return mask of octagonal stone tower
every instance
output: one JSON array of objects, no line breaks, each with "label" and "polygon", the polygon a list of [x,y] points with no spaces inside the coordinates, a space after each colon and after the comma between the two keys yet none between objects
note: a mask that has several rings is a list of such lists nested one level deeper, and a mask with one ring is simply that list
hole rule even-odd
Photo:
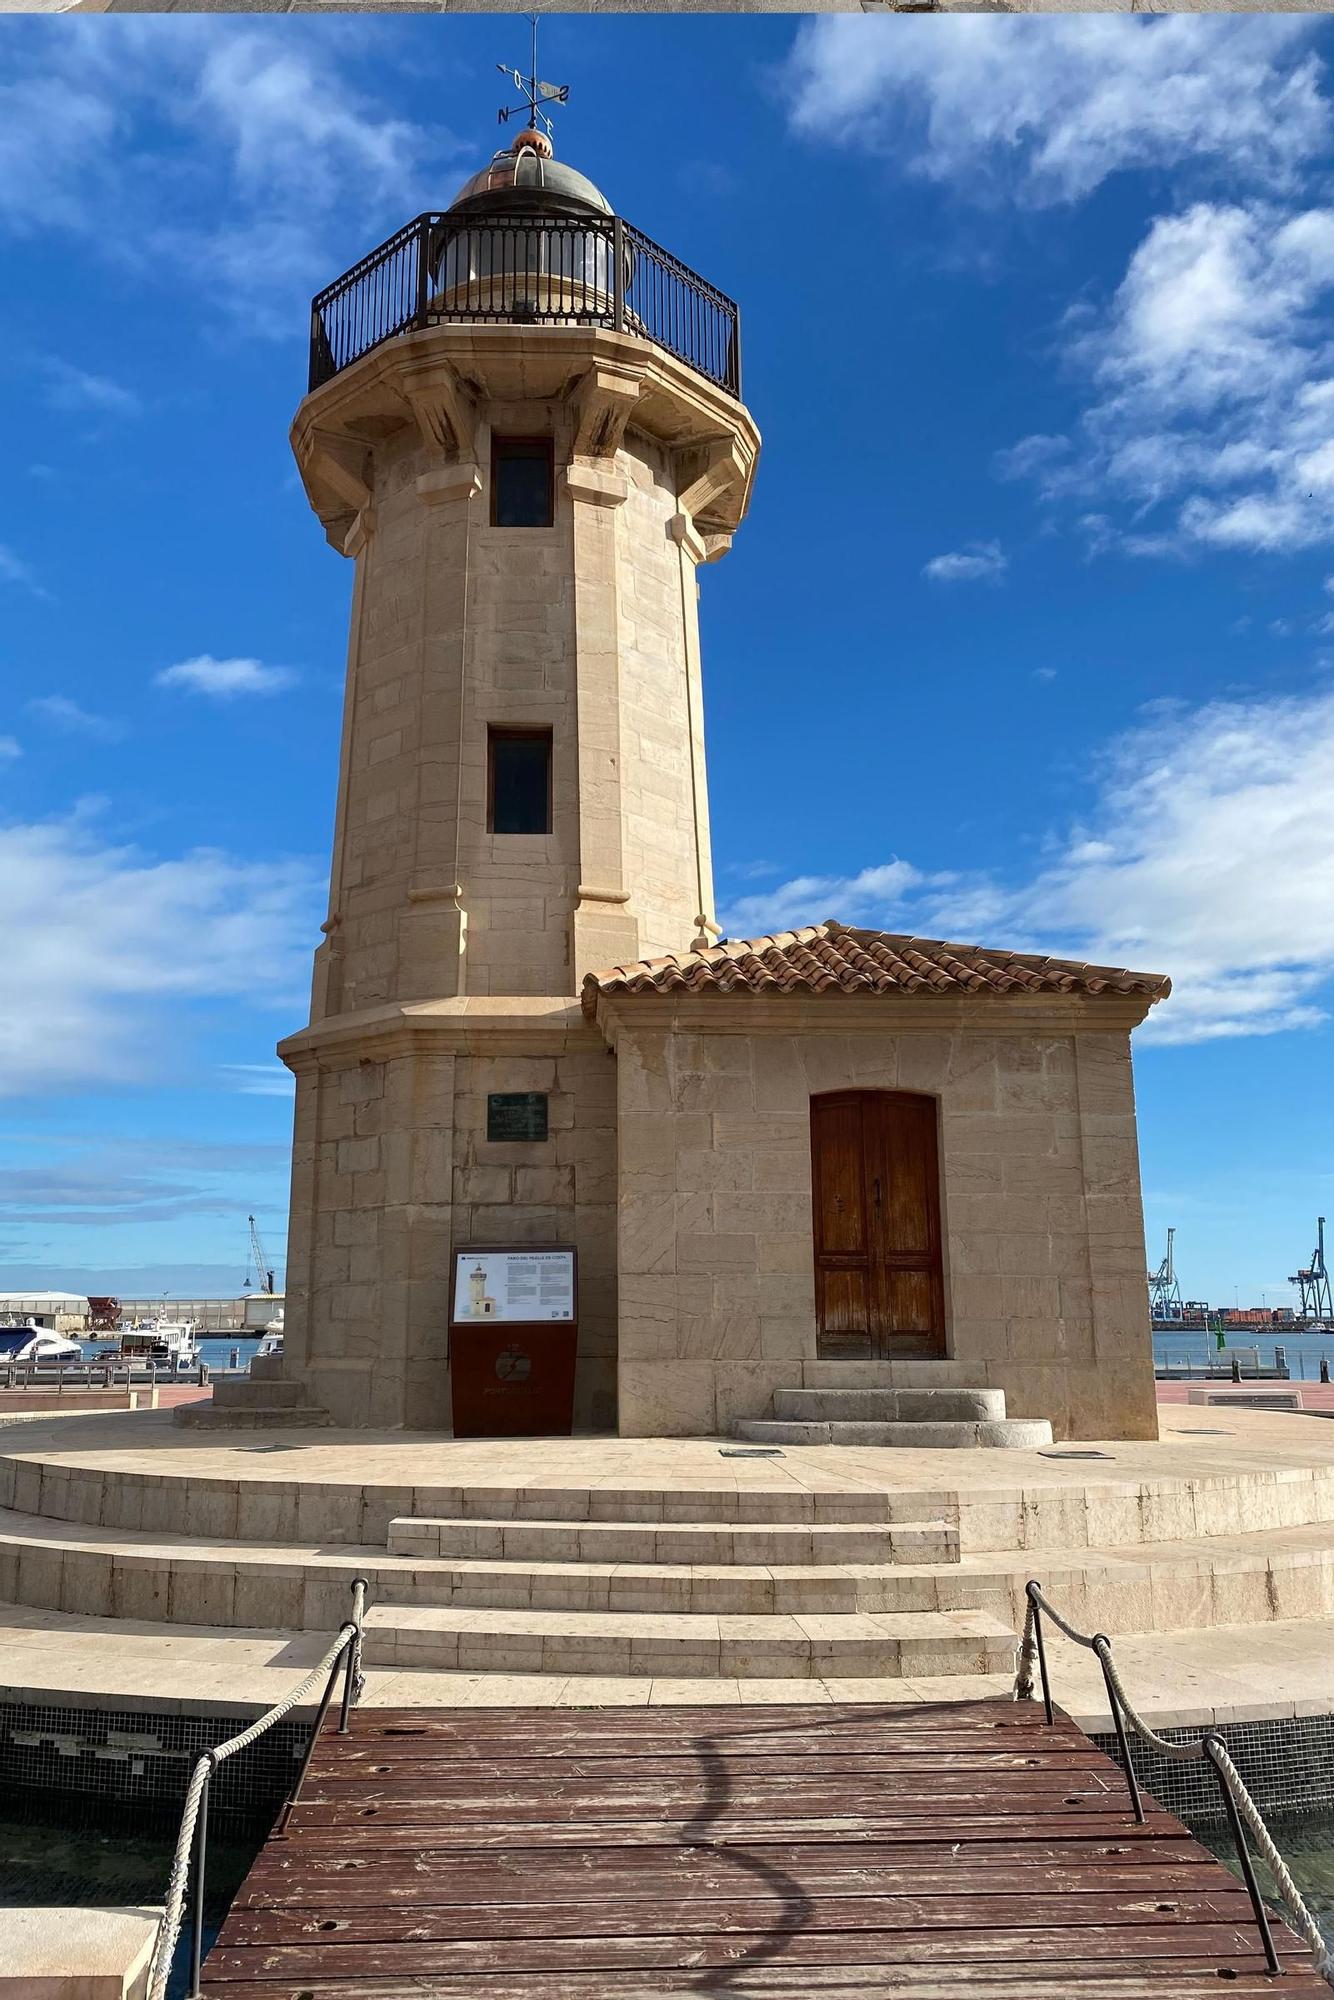
[{"label": "octagonal stone tower", "polygon": [[[615,1063],[575,997],[595,967],[708,945],[715,933],[704,770],[696,570],[725,551],[745,512],[759,437],[739,395],[737,315],[730,302],[614,214],[603,196],[530,129],[466,185],[448,212],[418,218],[313,302],[311,384],[291,434],[305,490],[334,547],[356,563],[328,919],[315,961],[310,1024],[279,1050],[298,1079],[284,1371],[287,1390],[345,1425],[449,1425],[448,1298],[451,1244],[573,1243],[581,1261],[576,1427],[616,1427]],[[487,1098],[511,1091],[546,1097],[546,1140],[488,1137]]]}]

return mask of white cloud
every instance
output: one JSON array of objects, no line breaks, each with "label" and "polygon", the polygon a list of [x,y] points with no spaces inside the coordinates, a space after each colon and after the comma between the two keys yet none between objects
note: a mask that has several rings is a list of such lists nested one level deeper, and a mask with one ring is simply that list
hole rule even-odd
[{"label": "white cloud", "polygon": [[1007,890],[988,883],[936,913],[948,921],[956,915],[1039,938],[1047,948],[1173,975],[1174,996],[1152,1015],[1147,1031],[1158,1040],[1189,1041],[1308,1027],[1324,1018],[1321,990],[1334,974],[1334,904],[1326,890],[1334,868],[1334,827],[1323,804],[1334,784],[1334,693],[1305,698],[1220,702],[1176,714],[1168,735],[1152,720],[1111,747],[1090,821],[1069,836],[1060,852],[1026,884]]},{"label": "white cloud", "polygon": [[[1334,537],[1334,352],[1326,318],[1334,281],[1334,209],[1284,214],[1260,202],[1243,206],[1202,203],[1153,221],[1099,323],[1074,335],[1068,357],[1091,385],[1081,450],[1071,455],[1033,448],[1050,440],[1026,438],[996,463],[1001,476],[1029,476],[1052,501],[1097,495],[1104,511],[1083,516],[1093,552],[1116,545],[1138,555],[1161,554],[1202,546],[1281,553]],[[1104,510],[1115,501],[1130,511],[1124,524]]]},{"label": "white cloud", "polygon": [[264,665],[257,659],[239,658],[218,659],[208,655],[201,655],[166,668],[155,675],[155,685],[167,687],[179,687],[217,699],[227,700],[240,695],[267,695],[279,692],[293,685],[297,676],[289,669]]},{"label": "white cloud", "polygon": [[1088,817],[1049,846],[1047,857],[1026,880],[939,875],[903,860],[845,877],[803,877],[735,904],[723,916],[732,936],[753,936],[830,917],[963,942],[975,941],[1172,975],[1174,994],[1154,1009],[1142,1033],[1157,1041],[1179,1043],[1307,1029],[1324,1021],[1334,968],[1334,823],[1327,806],[1334,789],[1334,691],[1305,697],[1220,701],[1193,710],[1173,704],[1169,732],[1156,713],[1112,744],[1090,775]]},{"label": "white cloud", "polygon": [[163,860],[107,841],[92,821],[78,816],[58,821],[0,827],[0,934],[6,938],[6,978],[0,998],[0,1095],[16,1096],[104,1084],[163,1080],[194,1067],[190,1049],[196,1009],[206,1002],[299,1007],[320,906],[320,872],[305,862],[281,859],[250,863],[210,849]]},{"label": "white cloud", "polygon": [[0,735],[0,759],[11,760],[18,758],[22,754],[21,746],[16,738],[11,735]]},{"label": "white cloud", "polygon": [[90,373],[58,359],[51,359],[45,365],[49,383],[47,399],[50,406],[61,411],[84,412],[127,418],[142,414],[142,402],[134,392],[106,377]]},{"label": "white cloud", "polygon": [[192,15],[164,38],[153,23],[126,17],[94,22],[74,18],[60,37],[32,35],[8,50],[10,81],[0,87],[0,225],[24,235],[43,229],[70,230],[85,238],[90,254],[133,268],[137,284],[190,290],[208,283],[213,329],[226,319],[249,333],[287,334],[308,294],[371,242],[429,203],[432,191],[425,174],[458,149],[447,130],[434,124],[429,134],[370,96],[360,56],[363,41],[351,23],[269,23],[262,31],[235,20]]},{"label": "white cloud", "polygon": [[31,698],[26,704],[27,710],[67,733],[79,734],[107,741],[118,740],[125,734],[124,725],[114,719],[86,710],[77,701],[62,695]]},{"label": "white cloud", "polygon": [[833,915],[846,922],[870,915],[881,922],[911,894],[932,880],[943,884],[949,877],[929,878],[906,862],[897,860],[863,869],[854,876],[807,875],[793,878],[770,890],[734,900],[719,915],[727,935],[738,938],[755,937],[815,923]]},{"label": "white cloud", "polygon": [[963,550],[946,553],[931,559],[924,566],[922,576],[936,582],[981,581],[998,582],[1008,569],[1008,560],[997,541],[970,543]]},{"label": "white cloud", "polygon": [[1057,670],[1046,666],[1033,669],[1030,678],[1042,683],[1049,683],[1057,679]]},{"label": "white cloud", "polygon": [[230,1087],[242,1094],[282,1098],[291,1096],[296,1078],[278,1062],[264,1064],[230,1064],[222,1066],[224,1074],[234,1080]]},{"label": "white cloud", "polygon": [[49,594],[42,588],[32,567],[9,546],[0,543],[0,583],[11,583],[25,588],[41,598]]},{"label": "white cloud", "polygon": [[1291,183],[1296,170],[1328,145],[1329,109],[1319,90],[1321,66],[1309,49],[1314,25],[1290,16],[1226,18],[1180,15],[1145,21],[1083,15],[1008,20],[962,15],[933,22],[929,34],[901,34],[895,24],[837,15],[808,22],[798,34],[786,73],[793,125],[805,136],[887,154],[909,172],[984,200],[1003,192],[1034,205],[1079,199],[1116,171],[1175,168],[1192,161],[1211,162],[1272,191]]}]

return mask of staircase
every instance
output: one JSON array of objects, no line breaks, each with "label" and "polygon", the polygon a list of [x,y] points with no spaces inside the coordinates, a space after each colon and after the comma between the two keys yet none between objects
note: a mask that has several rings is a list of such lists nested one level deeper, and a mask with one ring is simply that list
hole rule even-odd
[{"label": "staircase", "polygon": [[388,1552],[424,1565],[467,1565],[448,1605],[382,1591],[367,1618],[367,1661],[374,1666],[478,1673],[740,1679],[848,1680],[1001,1673],[1012,1670],[1016,1637],[1010,1624],[987,1609],[903,1609],[894,1571],[903,1564],[958,1564],[958,1531],[946,1518],[926,1515],[933,1496],[877,1492],[580,1490],[544,1491],[494,1487],[464,1489],[450,1518],[403,1517],[389,1525]]},{"label": "staircase", "polygon": [[209,1430],[240,1428],[306,1428],[330,1424],[328,1412],[308,1401],[302,1385],[283,1379],[283,1356],[276,1353],[252,1358],[248,1377],[215,1379],[211,1401],[179,1405],[174,1413],[175,1421],[186,1428]]},{"label": "staircase", "polygon": [[1008,1418],[1002,1390],[934,1385],[917,1387],[861,1386],[805,1387],[774,1392],[772,1418],[737,1421],[734,1434],[747,1441],[769,1446],[842,1445],[942,1449],[987,1447],[1031,1450],[1052,1444],[1052,1428],[1046,1419]]}]

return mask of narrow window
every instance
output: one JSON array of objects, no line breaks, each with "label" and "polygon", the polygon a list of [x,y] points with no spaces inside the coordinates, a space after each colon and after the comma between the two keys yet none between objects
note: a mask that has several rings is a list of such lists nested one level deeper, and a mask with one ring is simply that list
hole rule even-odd
[{"label": "narrow window", "polygon": [[491,525],[510,528],[549,527],[553,524],[553,447],[551,438],[518,438],[492,435]]},{"label": "narrow window", "polygon": [[513,730],[493,729],[489,731],[488,827],[495,834],[548,834],[552,829],[551,781],[552,741],[551,730]]}]

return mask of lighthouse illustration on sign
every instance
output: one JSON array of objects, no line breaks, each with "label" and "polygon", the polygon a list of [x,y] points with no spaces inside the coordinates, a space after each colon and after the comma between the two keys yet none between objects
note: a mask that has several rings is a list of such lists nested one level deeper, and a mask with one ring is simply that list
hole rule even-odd
[{"label": "lighthouse illustration on sign", "polygon": [[480,1262],[469,1275],[467,1317],[479,1319],[495,1317],[498,1302],[487,1291],[487,1273]]}]

